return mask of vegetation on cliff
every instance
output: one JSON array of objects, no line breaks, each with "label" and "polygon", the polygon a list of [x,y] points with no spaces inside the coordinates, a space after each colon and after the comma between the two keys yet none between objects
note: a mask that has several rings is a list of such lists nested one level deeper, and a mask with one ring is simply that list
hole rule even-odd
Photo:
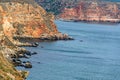
[{"label": "vegetation on cliff", "polygon": [[23,72],[21,70],[21,72],[16,70],[13,65],[9,62],[8,61],[3,55],[5,53],[0,50],[0,80],[24,80],[25,77],[24,74],[22,75]]},{"label": "vegetation on cliff", "polygon": [[6,37],[3,31],[2,27],[0,27],[0,80],[25,80],[23,79],[27,76],[23,76],[27,73],[22,71],[17,71],[14,67],[14,66],[11,61],[10,56],[10,54],[15,54],[15,51],[14,50],[18,48],[7,38],[9,37]]},{"label": "vegetation on cliff", "polygon": [[74,7],[79,4],[80,1],[89,1],[87,2],[91,1],[95,2],[93,1],[114,1],[112,0],[34,0],[39,4],[43,7],[43,8],[49,12],[51,12],[55,14],[56,15],[60,14],[64,8],[70,8]]},{"label": "vegetation on cliff", "polygon": [[103,21],[108,22],[120,22],[120,6],[119,2],[111,2],[111,0],[36,0],[36,2],[37,2],[48,11],[51,12],[53,12],[56,16],[57,14],[57,18],[61,18],[65,20],[83,21],[101,21],[105,22]]},{"label": "vegetation on cliff", "polygon": [[[34,46],[38,45],[37,43],[33,45],[32,45],[28,43],[22,44],[24,43],[19,42],[19,40],[14,40],[14,38],[31,38],[36,39],[34,38],[39,38],[42,40],[55,40],[72,39],[66,34],[59,33],[56,26],[54,23],[54,15],[50,13],[48,13],[40,6],[33,0],[0,0],[0,80],[24,80],[28,74],[28,72],[24,71],[18,71],[13,67],[16,66],[16,65],[28,68],[31,68],[32,66],[29,61],[25,63],[24,61],[24,63],[18,58],[21,57],[27,57],[26,55],[32,56],[30,55],[38,54],[36,53],[31,53],[28,51],[22,48],[17,47],[20,46],[26,46],[24,45]],[[22,63],[24,64],[21,64]]]},{"label": "vegetation on cliff", "polygon": [[46,11],[54,13],[55,15],[59,15],[57,14],[61,13],[62,10],[66,7],[72,7],[76,5],[79,0],[34,0],[43,7]]},{"label": "vegetation on cliff", "polygon": [[0,80],[24,80],[26,78],[26,74],[28,74],[28,72],[24,71],[18,71],[15,69],[13,63],[12,65],[12,60],[11,56],[14,55],[15,55],[14,57],[19,54],[17,51],[22,50],[16,46],[15,45],[14,43],[18,42],[14,40],[13,41],[13,37],[17,35],[21,36],[25,36],[40,37],[41,34],[46,33],[56,33],[57,31],[56,27],[53,21],[54,18],[53,15],[48,13],[42,8],[38,5],[32,0],[0,0]]}]

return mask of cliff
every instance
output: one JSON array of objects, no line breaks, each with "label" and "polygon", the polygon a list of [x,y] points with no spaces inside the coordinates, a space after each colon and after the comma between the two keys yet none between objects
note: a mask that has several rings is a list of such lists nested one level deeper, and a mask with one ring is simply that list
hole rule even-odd
[{"label": "cliff", "polygon": [[8,61],[3,55],[4,53],[0,51],[0,80],[24,80],[25,77],[22,77],[25,75],[22,75],[22,71],[17,71],[11,63],[9,62]]},{"label": "cliff", "polygon": [[42,8],[38,5],[32,0],[0,0],[0,80],[24,80],[28,74],[28,72],[24,71],[19,71],[15,69],[13,64],[12,64],[15,59],[20,60],[17,58],[12,58],[12,56],[14,57],[19,55],[19,53],[24,54],[24,53],[19,52],[25,49],[19,48],[16,46],[15,46],[14,42],[17,42],[12,38],[15,36],[25,36],[23,37],[29,36],[34,38],[39,37],[43,34],[45,33],[48,34],[53,34],[58,33],[56,26],[53,21],[54,20],[54,16],[53,15],[48,13]]},{"label": "cliff", "polygon": [[120,7],[119,3],[105,2],[95,2],[89,1],[85,1],[83,2],[79,2],[79,4],[74,7],[70,8],[65,8],[59,16],[59,18],[61,18],[65,20],[81,21],[95,21],[110,22],[120,22],[120,10],[119,6]]},{"label": "cliff", "polygon": [[[82,2],[87,1],[87,2],[92,1],[100,1],[98,2],[103,1],[111,1],[115,2],[112,0],[35,0],[38,4],[42,6],[46,11],[54,13],[56,15],[60,14],[63,10],[65,8],[70,8],[74,7],[79,4],[80,1],[84,1]],[[120,1],[118,0],[117,0],[118,2]],[[116,3],[116,0],[115,1]]]},{"label": "cliff", "polygon": [[12,65],[12,61],[10,55],[13,54],[15,55],[16,53],[15,54],[15,49],[17,49],[17,47],[7,38],[9,37],[6,37],[4,33],[2,28],[0,26],[0,80],[24,80],[25,77],[26,79],[26,74],[28,74],[28,72],[24,71],[19,71],[15,69],[13,63]]},{"label": "cliff", "polygon": [[56,26],[54,22],[54,15],[51,13],[46,12],[46,11],[33,0],[27,1],[29,0],[19,0],[21,1],[17,0],[1,0],[0,7],[0,24],[2,25],[3,29],[4,32],[7,37],[8,37],[12,40],[13,36],[15,38],[39,38],[41,40],[45,40],[43,39],[50,40],[56,40],[60,39],[61,40],[66,39],[70,39],[70,37],[59,32],[58,31]]},{"label": "cliff", "polygon": [[55,14],[57,18],[61,18],[65,20],[81,21],[96,21],[100,22],[98,21],[107,22],[120,22],[120,3],[118,2],[109,2],[112,0],[34,0],[37,2],[48,11],[53,13]]},{"label": "cliff", "polygon": [[18,58],[27,58],[32,55],[37,54],[36,52],[31,53],[23,48],[17,47],[20,46],[26,46],[24,45],[34,46],[34,47],[38,45],[37,43],[33,45],[32,45],[28,43],[22,43],[18,41],[20,40],[14,40],[14,38],[30,38],[34,39],[36,38],[48,40],[52,40],[65,39],[73,39],[67,36],[69,35],[58,32],[56,25],[54,23],[54,15],[50,13],[48,13],[40,6],[33,0],[0,0],[0,80],[24,80],[28,74],[28,72],[24,71],[19,71],[14,68],[14,66],[21,66],[27,68],[32,68],[32,66],[30,62],[29,61],[25,62],[22,61]]},{"label": "cliff", "polygon": [[45,33],[48,34],[52,34],[50,35],[57,33],[58,33],[58,31],[55,24],[54,23],[54,17],[51,13],[47,13],[44,9],[31,0],[31,1],[26,0],[22,2],[22,0],[21,1],[15,0],[11,0],[5,1],[7,0],[1,0],[2,2],[0,4],[0,19],[1,17],[0,21],[3,28],[5,34],[9,37],[19,36],[30,37],[37,38],[41,36],[41,35]]}]

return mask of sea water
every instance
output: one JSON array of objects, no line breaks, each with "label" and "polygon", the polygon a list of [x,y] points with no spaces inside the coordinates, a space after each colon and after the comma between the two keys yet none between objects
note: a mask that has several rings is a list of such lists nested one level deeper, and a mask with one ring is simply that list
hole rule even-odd
[{"label": "sea water", "polygon": [[54,22],[57,24],[59,31],[64,32],[62,33],[67,33],[75,39],[76,40],[68,41],[56,41],[40,42],[38,47],[34,48],[35,47],[27,47],[26,49],[31,50],[29,51],[35,52],[35,50],[38,54],[33,56],[29,59],[28,60],[32,62],[33,66],[33,68],[31,69],[24,69],[30,71],[30,73],[27,79],[28,80],[120,80],[120,24],[103,24],[93,23],[73,22],[68,22],[58,21],[58,20]]}]

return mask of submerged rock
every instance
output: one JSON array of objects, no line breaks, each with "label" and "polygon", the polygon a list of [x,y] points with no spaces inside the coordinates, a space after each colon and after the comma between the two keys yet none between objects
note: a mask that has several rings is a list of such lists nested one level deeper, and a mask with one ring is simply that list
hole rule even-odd
[{"label": "submerged rock", "polygon": [[39,43],[36,42],[32,44],[32,47],[36,47],[39,46]]},{"label": "submerged rock", "polygon": [[31,56],[31,52],[30,51],[26,51],[25,53],[26,55]]},{"label": "submerged rock", "polygon": [[32,66],[31,62],[27,61],[27,63],[26,61],[24,67],[27,68],[32,68]]},{"label": "submerged rock", "polygon": [[36,52],[32,52],[34,53],[31,53],[31,55],[35,55],[39,53]]}]

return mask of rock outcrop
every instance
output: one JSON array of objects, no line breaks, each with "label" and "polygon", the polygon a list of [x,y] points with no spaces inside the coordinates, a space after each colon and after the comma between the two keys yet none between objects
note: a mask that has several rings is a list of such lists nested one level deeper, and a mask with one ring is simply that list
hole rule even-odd
[{"label": "rock outcrop", "polygon": [[12,63],[12,57],[11,59],[10,55],[16,55],[16,53],[19,48],[12,43],[8,38],[9,37],[6,37],[3,31],[2,27],[0,27],[0,80],[23,80],[27,77],[28,73],[29,72],[23,71],[19,71],[15,69],[13,64]]},{"label": "rock outcrop", "polygon": [[[56,26],[53,21],[54,20],[54,16],[53,15],[48,13],[38,5],[32,0],[0,0],[0,80],[24,80],[28,74],[28,72],[24,71],[19,71],[14,68],[14,65],[19,65],[21,64],[19,58],[20,55],[24,55],[24,51],[27,51],[21,48],[18,48],[16,45],[21,45],[21,44],[23,44],[18,41],[13,40],[13,37],[16,36],[25,36],[23,37],[29,36],[34,38],[39,37],[40,37],[40,35],[45,33],[48,34],[53,34],[58,33]],[[23,66],[28,67],[29,67],[33,66],[27,63]],[[25,45],[29,45],[31,44],[27,44]],[[15,42],[16,44],[15,46]]]},{"label": "rock outcrop", "polygon": [[120,22],[120,3],[118,2],[110,2],[112,0],[109,0],[110,1],[108,2],[107,2],[108,0],[35,0],[37,2],[48,11],[53,13],[58,16],[55,18],[59,19],[57,18],[62,18],[64,20],[82,21],[96,21],[101,22],[99,21],[106,22]]},{"label": "rock outcrop", "polygon": [[[54,40],[52,39],[51,39],[53,36],[61,34],[58,31],[56,26],[54,22],[54,15],[51,13],[46,12],[44,9],[35,2],[33,1],[35,0],[19,0],[21,1],[17,0],[1,0],[0,7],[0,23],[2,26],[4,32],[6,36],[8,36],[11,41],[13,37],[16,38],[34,38],[32,39],[37,38],[37,39],[41,38],[43,35],[47,35],[47,37],[51,37],[50,40]],[[64,34],[62,34],[64,39],[65,39]],[[68,37],[65,38],[68,39]]]},{"label": "rock outcrop", "polygon": [[96,21],[101,22],[99,21],[104,22],[120,22],[120,10],[119,6],[120,7],[119,3],[107,2],[99,2],[95,1],[97,2],[89,1],[81,1],[83,2],[79,2],[79,4],[74,7],[70,8],[65,8],[59,16],[59,18],[61,18],[65,20],[81,21]]},{"label": "rock outcrop", "polygon": [[3,55],[4,53],[0,51],[0,80],[24,80],[25,77],[23,77],[22,72],[23,71],[17,71],[11,63],[9,62],[8,61]]},{"label": "rock outcrop", "polygon": [[[30,0],[32,1],[31,3],[28,3],[31,1],[27,0],[12,0],[5,1],[6,0],[2,0],[0,0],[4,2],[1,2],[0,5],[0,14],[1,18],[0,21],[3,28],[5,34],[10,37],[17,36],[30,37],[37,38],[41,36],[41,35],[45,33],[48,34],[52,34],[50,35],[57,33],[58,33],[58,31],[55,24],[54,23],[54,17],[51,13],[47,13],[43,8],[36,4],[34,1]],[[25,1],[29,1],[27,2]],[[33,4],[32,2],[34,2]]]},{"label": "rock outcrop", "polygon": [[15,40],[14,38],[30,38],[34,39],[38,38],[42,40],[60,40],[73,39],[68,36],[68,35],[58,32],[56,25],[54,23],[54,18],[53,14],[49,13],[48,13],[33,0],[0,0],[0,80],[24,80],[28,74],[28,72],[26,71],[19,71],[14,68],[14,66],[21,66],[27,68],[32,68],[32,64],[29,61],[25,62],[22,61],[18,58],[28,58],[32,55],[38,54],[35,52],[32,53],[23,48],[17,47],[20,46],[26,46],[26,45],[35,47],[38,46],[38,43],[31,44],[26,42],[27,43],[22,43],[17,39]]}]

